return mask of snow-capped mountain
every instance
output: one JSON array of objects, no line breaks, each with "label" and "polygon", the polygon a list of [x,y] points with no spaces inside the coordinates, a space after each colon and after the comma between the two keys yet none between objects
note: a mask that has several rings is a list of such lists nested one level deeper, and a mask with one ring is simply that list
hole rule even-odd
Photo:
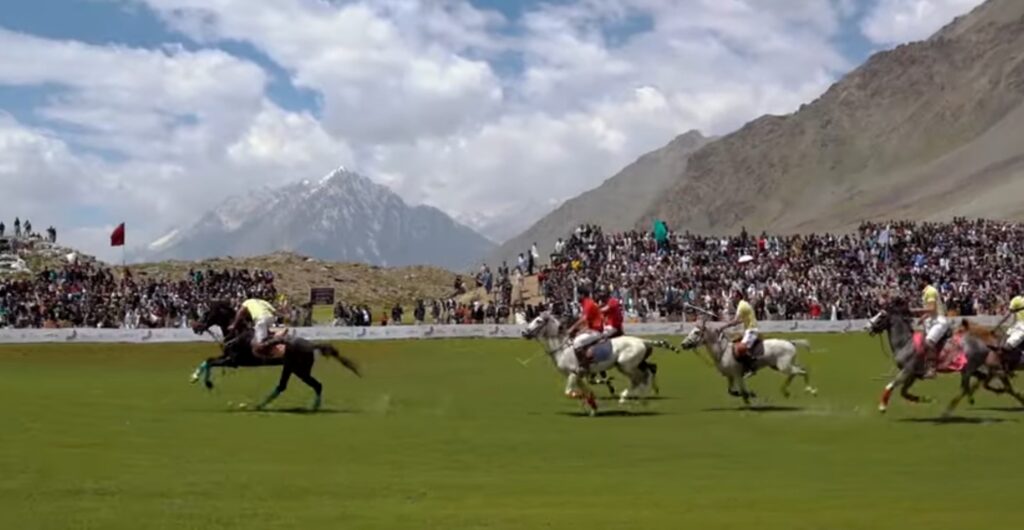
[{"label": "snow-capped mountain", "polygon": [[494,245],[484,237],[435,208],[427,206],[410,206],[389,189],[353,172],[339,168],[318,181],[303,181],[278,188],[260,188],[242,196],[231,197],[203,216],[191,227],[175,229],[151,243],[135,261],[156,261],[168,259],[194,260],[218,256],[255,256],[281,250],[293,251],[321,259],[395,266],[419,264],[464,269],[491,250]]}]

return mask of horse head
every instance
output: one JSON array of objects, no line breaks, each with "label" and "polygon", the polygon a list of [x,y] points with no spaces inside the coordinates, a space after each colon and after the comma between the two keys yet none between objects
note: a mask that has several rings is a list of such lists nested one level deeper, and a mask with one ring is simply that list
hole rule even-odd
[{"label": "horse head", "polygon": [[208,309],[200,316],[199,320],[192,322],[192,329],[197,335],[205,333],[211,328],[216,326],[220,328],[223,334],[227,334],[227,330],[234,318],[235,311],[231,304],[225,301],[215,301],[210,304]]},{"label": "horse head", "polygon": [[685,350],[691,350],[700,346],[703,342],[707,329],[706,323],[701,319],[690,331],[681,342],[681,348]]},{"label": "horse head", "polygon": [[723,329],[711,327],[706,320],[701,319],[684,339],[681,343],[682,348],[688,350],[697,348],[703,344],[710,347],[722,339]]},{"label": "horse head", "polygon": [[561,333],[562,324],[550,311],[544,311],[528,324],[522,333],[522,337],[526,339],[537,339],[544,340],[558,338]]},{"label": "horse head", "polygon": [[865,330],[869,332],[869,334],[873,336],[889,330],[891,326],[891,317],[888,311],[884,309],[882,309],[872,317],[868,321],[865,326]]}]

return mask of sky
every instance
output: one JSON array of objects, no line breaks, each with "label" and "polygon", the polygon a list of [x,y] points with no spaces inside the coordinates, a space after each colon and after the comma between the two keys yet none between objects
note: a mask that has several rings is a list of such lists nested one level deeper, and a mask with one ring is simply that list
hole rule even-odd
[{"label": "sky", "polygon": [[323,175],[342,165],[388,186],[410,203],[436,206],[495,240],[511,237],[568,198],[597,185],[640,156],[693,128],[711,136],[725,134],[760,115],[791,113],[877,51],[924,38],[982,0],[394,0],[10,0],[0,5],[0,220],[29,219],[38,230],[54,224],[62,242],[107,260],[118,261],[121,252],[108,247],[110,230],[126,221],[128,248],[141,247],[174,228],[186,226],[230,195]]}]

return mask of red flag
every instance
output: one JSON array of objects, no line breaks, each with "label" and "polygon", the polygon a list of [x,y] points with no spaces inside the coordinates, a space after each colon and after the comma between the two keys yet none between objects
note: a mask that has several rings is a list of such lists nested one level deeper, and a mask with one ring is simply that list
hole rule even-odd
[{"label": "red flag", "polygon": [[121,223],[115,228],[110,237],[112,247],[123,246],[125,241],[125,224]]}]

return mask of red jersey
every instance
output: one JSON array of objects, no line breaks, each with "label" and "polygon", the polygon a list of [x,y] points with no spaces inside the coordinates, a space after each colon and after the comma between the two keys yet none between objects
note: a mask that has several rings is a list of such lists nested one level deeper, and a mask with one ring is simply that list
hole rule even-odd
[{"label": "red jersey", "polygon": [[617,298],[612,297],[608,300],[605,318],[605,324],[619,331],[623,331],[623,321],[624,323],[623,310],[621,304]]},{"label": "red jersey", "polygon": [[594,331],[603,332],[603,320],[604,320],[599,307],[591,298],[587,297],[582,302],[582,314],[586,321],[589,329]]}]

